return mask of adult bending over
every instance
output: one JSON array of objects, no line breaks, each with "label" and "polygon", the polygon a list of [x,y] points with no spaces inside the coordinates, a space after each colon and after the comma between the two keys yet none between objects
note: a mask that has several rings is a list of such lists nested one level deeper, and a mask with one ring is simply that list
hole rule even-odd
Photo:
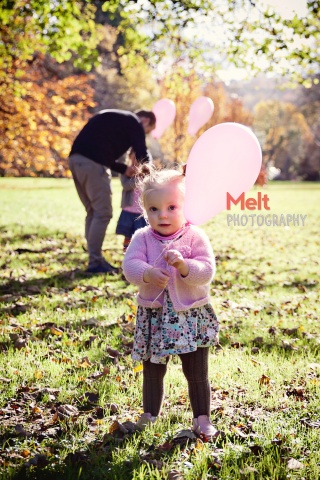
[{"label": "adult bending over", "polygon": [[122,110],[110,109],[100,111],[90,119],[80,132],[74,141],[70,154],[69,161],[70,168],[79,197],[87,212],[85,223],[85,235],[88,247],[89,261],[87,272],[94,273],[102,272],[107,273],[117,270],[103,258],[102,247],[107,227],[112,217],[111,170],[132,177],[135,172],[135,167],[129,166],[117,161],[129,148],[133,149],[138,163],[150,162],[151,158],[146,146],[145,134],[149,133],[155,128],[156,120],[154,112],[141,110],[136,113]]}]

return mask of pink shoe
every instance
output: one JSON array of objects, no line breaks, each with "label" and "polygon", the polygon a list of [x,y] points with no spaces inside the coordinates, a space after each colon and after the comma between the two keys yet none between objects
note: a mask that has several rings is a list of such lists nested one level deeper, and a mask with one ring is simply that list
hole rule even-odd
[{"label": "pink shoe", "polygon": [[220,433],[212,424],[209,417],[206,415],[201,415],[197,417],[199,418],[194,418],[193,421],[193,426],[192,430],[198,435],[200,436],[202,435],[208,439],[208,440],[212,440],[216,438]]},{"label": "pink shoe", "polygon": [[136,421],[136,426],[141,430],[145,429],[147,426],[155,422],[157,418],[157,417],[151,415],[151,413],[144,413],[142,414],[141,414],[137,422]]}]

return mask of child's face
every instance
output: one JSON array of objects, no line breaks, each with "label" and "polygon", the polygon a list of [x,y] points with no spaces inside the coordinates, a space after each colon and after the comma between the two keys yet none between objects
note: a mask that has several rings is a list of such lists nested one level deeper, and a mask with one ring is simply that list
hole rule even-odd
[{"label": "child's face", "polygon": [[146,193],[144,204],[150,226],[160,234],[164,236],[170,236],[179,230],[184,224],[186,222],[183,211],[184,199],[184,194],[176,183],[172,183],[155,189]]}]

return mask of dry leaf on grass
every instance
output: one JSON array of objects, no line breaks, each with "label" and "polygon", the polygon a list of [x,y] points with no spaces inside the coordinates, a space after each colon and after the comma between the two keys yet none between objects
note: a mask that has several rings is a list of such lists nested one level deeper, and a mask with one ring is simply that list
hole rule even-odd
[{"label": "dry leaf on grass", "polygon": [[77,416],[79,413],[79,409],[78,411],[77,407],[67,404],[65,405],[60,405],[57,409],[56,413],[59,419],[64,419]]},{"label": "dry leaf on grass", "polygon": [[92,317],[92,318],[85,320],[80,324],[83,326],[94,326],[98,327],[101,326],[101,322],[98,320]]},{"label": "dry leaf on grass", "polygon": [[184,475],[176,470],[171,470],[168,474],[167,479],[170,480],[184,480]]},{"label": "dry leaf on grass", "polygon": [[121,353],[117,350],[110,347],[107,347],[106,350],[108,354],[112,357],[117,357],[121,355]]},{"label": "dry leaf on grass", "polygon": [[47,466],[49,462],[48,463],[47,457],[43,454],[36,454],[36,455],[27,461],[24,465],[24,466],[28,468],[28,467],[35,466],[39,468],[43,468]]},{"label": "dry leaf on grass", "polygon": [[83,368],[87,368],[93,365],[92,364],[92,363],[87,356],[85,357],[84,357],[79,361],[77,366]]},{"label": "dry leaf on grass", "polygon": [[290,458],[287,463],[287,468],[290,470],[298,470],[304,468],[304,464],[303,464],[297,460],[293,458]]},{"label": "dry leaf on grass", "polygon": [[135,373],[143,371],[143,364],[138,364],[140,365],[135,366],[133,370]]},{"label": "dry leaf on grass", "polygon": [[259,384],[262,385],[269,385],[271,380],[270,377],[267,376],[263,374],[259,380]]},{"label": "dry leaf on grass", "polygon": [[25,347],[26,347],[28,343],[28,339],[25,339],[21,337],[20,337],[16,339],[14,343],[14,348],[18,350],[20,350]]},{"label": "dry leaf on grass", "polygon": [[320,364],[318,363],[311,363],[307,366],[312,370],[319,370],[320,372]]},{"label": "dry leaf on grass", "polygon": [[58,336],[62,336],[64,332],[60,329],[56,327],[52,326],[50,329],[50,332],[55,335]]},{"label": "dry leaf on grass", "polygon": [[16,426],[15,424],[14,430],[17,435],[22,437],[27,438],[31,436],[31,433],[27,432],[23,426],[19,424],[17,424]]},{"label": "dry leaf on grass", "polygon": [[320,428],[320,420],[313,420],[313,421],[307,418],[305,418],[300,420],[302,424],[303,424],[311,428]]},{"label": "dry leaf on grass", "polygon": [[89,392],[85,392],[84,395],[79,398],[79,400],[84,400],[91,404],[96,404],[99,400],[99,394],[97,393]]}]

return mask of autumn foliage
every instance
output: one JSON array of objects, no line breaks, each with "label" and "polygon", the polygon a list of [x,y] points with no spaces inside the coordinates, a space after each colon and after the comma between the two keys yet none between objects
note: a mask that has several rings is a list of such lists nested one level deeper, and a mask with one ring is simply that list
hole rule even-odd
[{"label": "autumn foliage", "polygon": [[[194,72],[186,72],[181,68],[177,67],[172,70],[160,83],[161,98],[168,98],[174,101],[176,108],[176,116],[173,124],[164,134],[160,139],[160,144],[166,160],[170,162],[181,163],[186,163],[191,149],[197,138],[209,128],[215,125],[225,122],[237,122],[249,126],[252,124],[253,118],[252,114],[244,107],[240,98],[236,96],[230,97],[226,92],[222,83],[213,81],[207,83]],[[210,120],[193,136],[187,133],[190,107],[195,99],[202,95],[211,98],[214,104],[214,111]]]},{"label": "autumn foliage", "polygon": [[19,81],[20,91],[18,96],[13,88],[8,88],[6,94],[2,96],[2,104],[0,108],[0,131],[1,135],[0,146],[1,151],[0,162],[0,176],[69,176],[68,157],[72,141],[90,116],[90,109],[95,106],[93,99],[92,77],[87,74],[67,74],[56,64],[50,59],[50,69],[44,56],[38,53],[28,64]]}]

